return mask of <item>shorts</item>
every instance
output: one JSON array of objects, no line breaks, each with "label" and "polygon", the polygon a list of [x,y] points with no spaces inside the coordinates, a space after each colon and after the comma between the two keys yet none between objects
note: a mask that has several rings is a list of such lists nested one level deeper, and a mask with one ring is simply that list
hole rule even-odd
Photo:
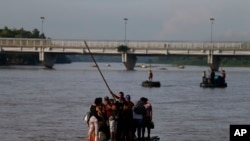
[{"label": "shorts", "polygon": [[110,132],[112,132],[116,133],[117,129],[117,121],[115,120],[109,120]]},{"label": "shorts", "polygon": [[151,121],[149,117],[146,117],[143,121],[143,127],[150,127],[151,125]]},{"label": "shorts", "polygon": [[103,132],[99,132],[99,139],[100,141],[104,141],[108,139],[106,139],[106,134]]}]

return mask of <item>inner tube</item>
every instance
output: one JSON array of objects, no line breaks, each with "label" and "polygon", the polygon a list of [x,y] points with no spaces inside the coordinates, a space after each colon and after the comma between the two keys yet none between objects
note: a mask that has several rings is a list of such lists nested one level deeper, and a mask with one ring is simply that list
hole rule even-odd
[{"label": "inner tube", "polygon": [[143,87],[160,87],[161,85],[159,81],[143,81],[142,84]]}]

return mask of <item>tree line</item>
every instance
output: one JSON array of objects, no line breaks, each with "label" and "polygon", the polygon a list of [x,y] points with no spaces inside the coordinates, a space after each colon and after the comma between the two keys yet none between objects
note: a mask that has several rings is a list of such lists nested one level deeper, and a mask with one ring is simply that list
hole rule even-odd
[{"label": "tree line", "polygon": [[15,29],[10,29],[6,26],[2,29],[0,29],[0,37],[11,38],[46,38],[44,34],[43,33],[39,33],[41,32],[37,29],[32,30],[34,31],[27,31],[22,28],[18,29],[14,28]]},{"label": "tree line", "polygon": [[[37,53],[26,53],[22,54],[18,53],[6,53],[2,52],[4,53],[0,53],[0,65],[37,65],[41,63],[39,60],[39,54]],[[31,31],[24,30],[23,28],[17,29],[16,28],[12,29],[11,29],[6,26],[2,29],[0,29],[0,38],[35,38],[46,39],[46,37],[44,33],[39,33],[41,32],[37,29],[34,29]],[[57,63],[71,63],[70,59],[66,57],[66,56],[62,54],[63,55],[57,55],[56,62]]]}]

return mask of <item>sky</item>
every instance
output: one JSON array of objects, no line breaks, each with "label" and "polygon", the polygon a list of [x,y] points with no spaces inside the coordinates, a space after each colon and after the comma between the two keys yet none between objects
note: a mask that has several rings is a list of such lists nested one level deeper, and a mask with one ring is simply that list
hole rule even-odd
[{"label": "sky", "polygon": [[[174,41],[210,41],[212,32],[212,41],[250,41],[250,15],[250,0],[0,0],[0,28],[6,27],[13,29],[18,29],[23,28],[31,31],[36,28],[42,32],[42,26],[46,37],[54,39],[87,40],[124,40],[126,35],[126,40],[151,40]],[[45,17],[43,24],[40,17]],[[214,18],[213,25],[209,18]],[[125,24],[124,18],[127,18],[127,24]]]}]

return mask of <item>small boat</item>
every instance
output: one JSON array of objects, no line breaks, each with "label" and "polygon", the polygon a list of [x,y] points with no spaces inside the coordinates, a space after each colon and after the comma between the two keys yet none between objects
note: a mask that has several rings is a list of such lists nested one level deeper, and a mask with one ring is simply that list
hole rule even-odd
[{"label": "small boat", "polygon": [[160,87],[161,85],[159,81],[151,81],[145,80],[147,81],[143,81],[142,84],[143,87]]},{"label": "small boat", "polygon": [[141,68],[147,68],[148,66],[144,64],[143,65],[142,63]]},{"label": "small boat", "polygon": [[180,69],[184,69],[186,67],[182,65],[178,65],[179,70]]},{"label": "small boat", "polygon": [[200,84],[200,87],[209,88],[217,88],[215,87],[219,88],[223,88],[227,87],[227,83],[225,81],[221,76],[217,75],[216,75],[214,79],[214,80],[213,84],[210,79],[211,78],[203,78],[203,80]]},{"label": "small boat", "polygon": [[161,68],[158,70],[167,70],[167,68]]},{"label": "small boat", "polygon": [[112,65],[108,64],[105,64],[106,67],[110,67]]}]

